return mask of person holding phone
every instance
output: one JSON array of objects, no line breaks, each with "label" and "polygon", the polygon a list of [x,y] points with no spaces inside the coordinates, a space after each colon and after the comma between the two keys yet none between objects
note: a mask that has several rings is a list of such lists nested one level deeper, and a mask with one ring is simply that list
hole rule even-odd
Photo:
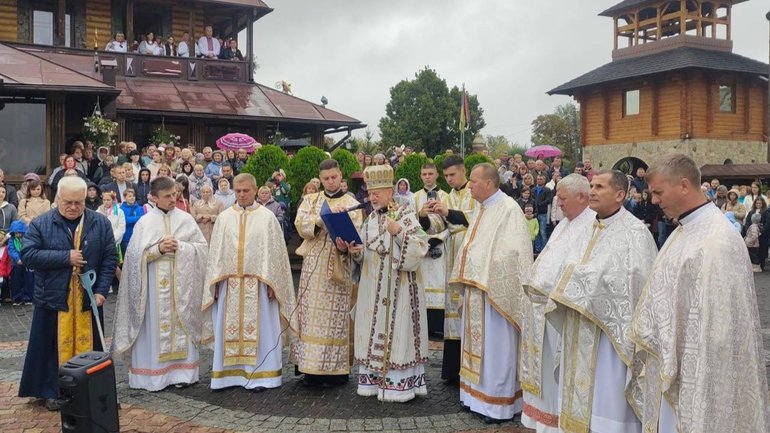
[{"label": "person holding phone", "polygon": [[444,331],[444,318],[446,283],[447,265],[448,254],[445,242],[449,235],[449,231],[441,222],[441,217],[431,212],[434,205],[447,200],[448,194],[438,188],[437,181],[438,175],[436,166],[432,163],[426,163],[421,168],[420,176],[423,183],[423,188],[414,193],[415,207],[419,213],[419,220],[422,227],[430,237],[428,241],[430,247],[421,267],[424,283],[426,296],[428,329],[429,337],[443,339]]}]

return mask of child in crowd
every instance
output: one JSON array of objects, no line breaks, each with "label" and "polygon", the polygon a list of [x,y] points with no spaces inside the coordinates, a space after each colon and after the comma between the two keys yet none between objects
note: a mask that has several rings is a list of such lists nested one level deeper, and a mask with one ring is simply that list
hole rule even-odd
[{"label": "child in crowd", "polygon": [[27,305],[32,305],[32,299],[34,288],[34,273],[23,265],[21,255],[22,243],[22,239],[26,231],[26,225],[22,220],[18,220],[11,223],[10,233],[11,237],[8,243],[8,254],[12,263],[10,278],[11,292],[14,306]]},{"label": "child in crowd", "polygon": [[26,197],[21,200],[19,204],[18,215],[20,220],[24,222],[25,226],[29,224],[33,218],[44,213],[49,211],[51,209],[51,205],[50,201],[46,199],[41,182],[32,180],[27,185]]},{"label": "child in crowd", "polygon": [[97,185],[93,183],[89,183],[87,188],[86,207],[87,208],[96,212],[102,204],[101,194],[101,189]]},{"label": "child in crowd", "polygon": [[143,207],[136,200],[135,191],[131,188],[127,188],[123,194],[124,200],[120,206],[125,218],[126,225],[124,234],[121,243],[121,251],[124,252],[127,250],[128,244],[133,233],[134,227],[138,221],[145,213]]},{"label": "child in crowd", "polygon": [[537,219],[534,213],[534,206],[528,203],[524,208],[524,214],[530,231],[531,239],[534,249],[534,243],[539,233],[539,224]]},{"label": "child in crowd", "polygon": [[744,239],[749,253],[754,272],[761,272],[759,253],[759,239],[762,233],[761,220],[761,215],[757,213],[751,214],[751,224]]}]

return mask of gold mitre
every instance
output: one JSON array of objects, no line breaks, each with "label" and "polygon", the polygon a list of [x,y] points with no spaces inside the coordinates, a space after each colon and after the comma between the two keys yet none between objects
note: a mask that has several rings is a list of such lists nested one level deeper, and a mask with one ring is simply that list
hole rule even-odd
[{"label": "gold mitre", "polygon": [[393,188],[394,172],[390,166],[386,164],[387,165],[382,165],[370,166],[365,169],[363,175],[368,190],[387,188]]}]

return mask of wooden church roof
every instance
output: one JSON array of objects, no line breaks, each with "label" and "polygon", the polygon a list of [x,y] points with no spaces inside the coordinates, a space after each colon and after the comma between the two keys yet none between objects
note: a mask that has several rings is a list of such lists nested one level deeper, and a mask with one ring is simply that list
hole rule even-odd
[{"label": "wooden church roof", "polygon": [[[691,68],[752,74],[768,76],[768,65],[762,62],[730,52],[711,50],[689,47],[678,48],[638,57],[619,59],[604,65],[555,88],[546,93],[551,94],[573,95],[578,89],[614,81],[651,75],[676,70]],[[639,0],[627,0],[626,3]]]},{"label": "wooden church roof", "polygon": [[[599,14],[601,16],[613,17],[617,15],[630,9],[637,9],[644,6],[658,4],[662,3],[662,0],[624,0],[619,3],[607,9]],[[733,0],[729,3],[736,4],[741,3],[748,0]]]}]

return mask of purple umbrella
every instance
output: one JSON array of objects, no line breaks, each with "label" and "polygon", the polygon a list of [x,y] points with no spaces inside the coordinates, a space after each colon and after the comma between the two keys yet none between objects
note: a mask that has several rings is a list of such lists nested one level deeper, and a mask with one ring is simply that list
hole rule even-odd
[{"label": "purple umbrella", "polygon": [[525,156],[533,158],[537,158],[542,156],[544,158],[551,158],[563,155],[562,152],[558,147],[547,145],[539,145],[533,147],[529,149],[525,152]]},{"label": "purple umbrella", "polygon": [[249,135],[238,133],[229,133],[215,141],[218,148],[226,151],[231,150],[236,151],[241,150],[245,150],[249,153],[252,153],[262,145]]}]

